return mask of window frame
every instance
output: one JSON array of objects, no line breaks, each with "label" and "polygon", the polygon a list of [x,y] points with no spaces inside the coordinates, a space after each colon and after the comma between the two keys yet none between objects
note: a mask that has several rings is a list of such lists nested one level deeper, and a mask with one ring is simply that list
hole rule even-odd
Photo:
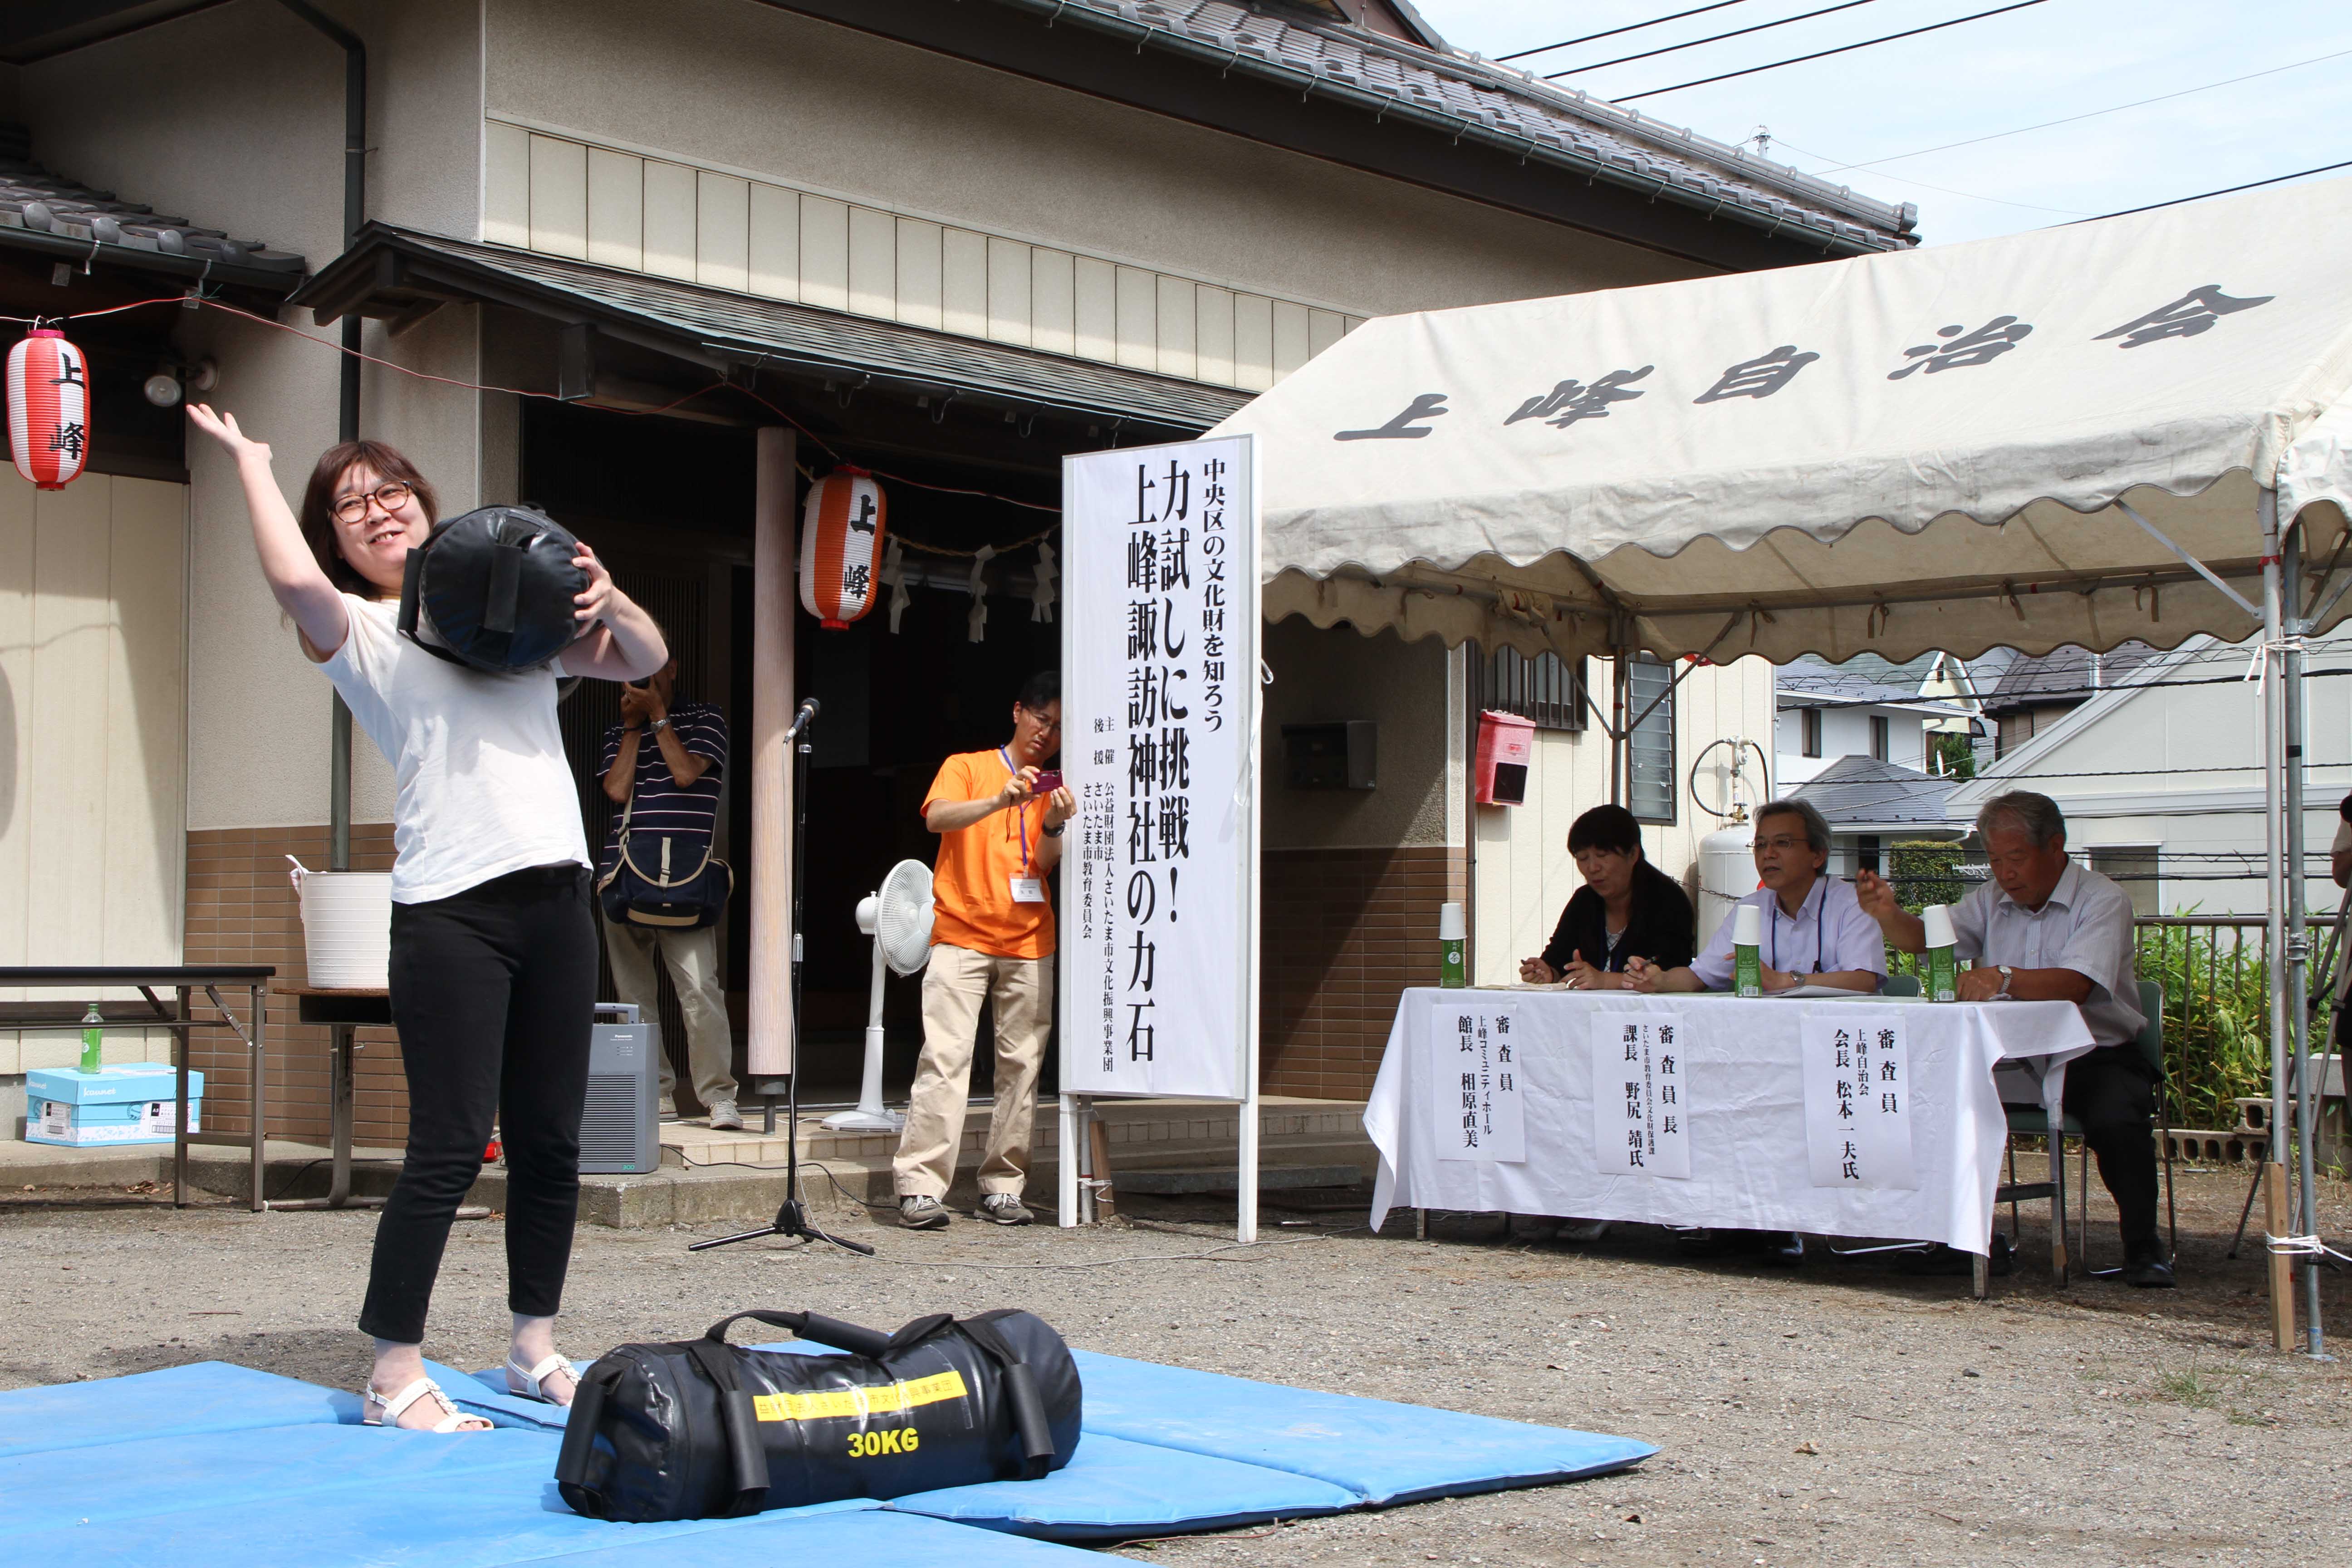
[{"label": "window frame", "polygon": [[1800,755],[1809,759],[1819,759],[1822,753],[1822,710],[1817,707],[1808,706],[1799,709],[1800,727]]},{"label": "window frame", "polygon": [[1869,754],[1873,760],[1884,763],[1891,762],[1892,744],[1891,718],[1885,715],[1870,715],[1869,720]]},{"label": "window frame", "polygon": [[1588,727],[1589,683],[1585,658],[1566,659],[1549,650],[1531,658],[1506,646],[1493,649],[1480,664],[1480,706],[1486,710],[1510,713],[1530,720],[1538,729],[1582,733]]},{"label": "window frame", "polygon": [[[1627,670],[1628,710],[1625,718],[1631,721],[1657,696],[1656,683],[1666,689],[1654,711],[1630,729],[1626,742],[1627,755],[1626,805],[1639,823],[1672,826],[1679,819],[1679,759],[1676,723],[1677,695],[1675,665],[1643,653],[1630,662]],[[1647,735],[1654,751],[1659,737],[1663,737],[1665,763],[1664,781],[1664,815],[1646,810],[1640,794],[1641,743]],[[1642,690],[1644,671],[1652,672],[1653,689]]]}]

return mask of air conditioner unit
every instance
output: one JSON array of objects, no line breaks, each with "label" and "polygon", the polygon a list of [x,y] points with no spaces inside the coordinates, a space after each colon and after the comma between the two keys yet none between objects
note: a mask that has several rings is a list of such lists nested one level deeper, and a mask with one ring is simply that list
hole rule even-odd
[{"label": "air conditioner unit", "polygon": [[[582,1123],[580,1171],[583,1173],[648,1173],[659,1166],[659,1024],[640,1018],[637,1005],[599,1003],[596,1009],[599,1021],[593,1026],[587,1090]],[[616,1016],[620,1022],[602,1021]]]}]

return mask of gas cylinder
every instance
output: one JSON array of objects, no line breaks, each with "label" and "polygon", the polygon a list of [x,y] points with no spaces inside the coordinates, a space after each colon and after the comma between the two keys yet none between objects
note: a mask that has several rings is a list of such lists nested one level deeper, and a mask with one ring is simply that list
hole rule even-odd
[{"label": "gas cylinder", "polygon": [[1696,912],[1698,946],[1703,951],[1716,928],[1726,919],[1734,904],[1759,886],[1753,858],[1754,825],[1741,814],[1699,840],[1698,854],[1700,889]]}]

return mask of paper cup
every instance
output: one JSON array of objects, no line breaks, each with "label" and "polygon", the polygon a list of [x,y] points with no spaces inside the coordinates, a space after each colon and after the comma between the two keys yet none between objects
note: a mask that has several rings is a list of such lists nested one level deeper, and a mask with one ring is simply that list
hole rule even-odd
[{"label": "paper cup", "polygon": [[1743,903],[1735,908],[1733,945],[1750,947],[1760,945],[1762,934],[1762,911],[1757,905]]},{"label": "paper cup", "polygon": [[1925,930],[1925,946],[1929,949],[1956,946],[1956,937],[1948,907],[1942,904],[1931,904],[1922,910],[1921,918]]},{"label": "paper cup", "polygon": [[1451,942],[1467,939],[1464,906],[1461,902],[1450,901],[1441,904],[1438,936],[1441,942]]}]

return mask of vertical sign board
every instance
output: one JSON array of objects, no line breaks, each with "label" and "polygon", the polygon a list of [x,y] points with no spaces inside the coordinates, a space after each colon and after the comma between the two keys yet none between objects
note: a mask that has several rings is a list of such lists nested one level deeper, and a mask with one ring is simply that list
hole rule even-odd
[{"label": "vertical sign board", "polygon": [[1236,1101],[1241,1108],[1240,1194],[1244,1240],[1254,1235],[1256,1178],[1259,562],[1255,440],[1235,437],[1066,457],[1064,468],[1063,773],[1080,806],[1066,843],[1061,877],[1062,1224],[1077,1223],[1076,1168],[1086,1102],[1093,1097],[1186,1097]]}]

